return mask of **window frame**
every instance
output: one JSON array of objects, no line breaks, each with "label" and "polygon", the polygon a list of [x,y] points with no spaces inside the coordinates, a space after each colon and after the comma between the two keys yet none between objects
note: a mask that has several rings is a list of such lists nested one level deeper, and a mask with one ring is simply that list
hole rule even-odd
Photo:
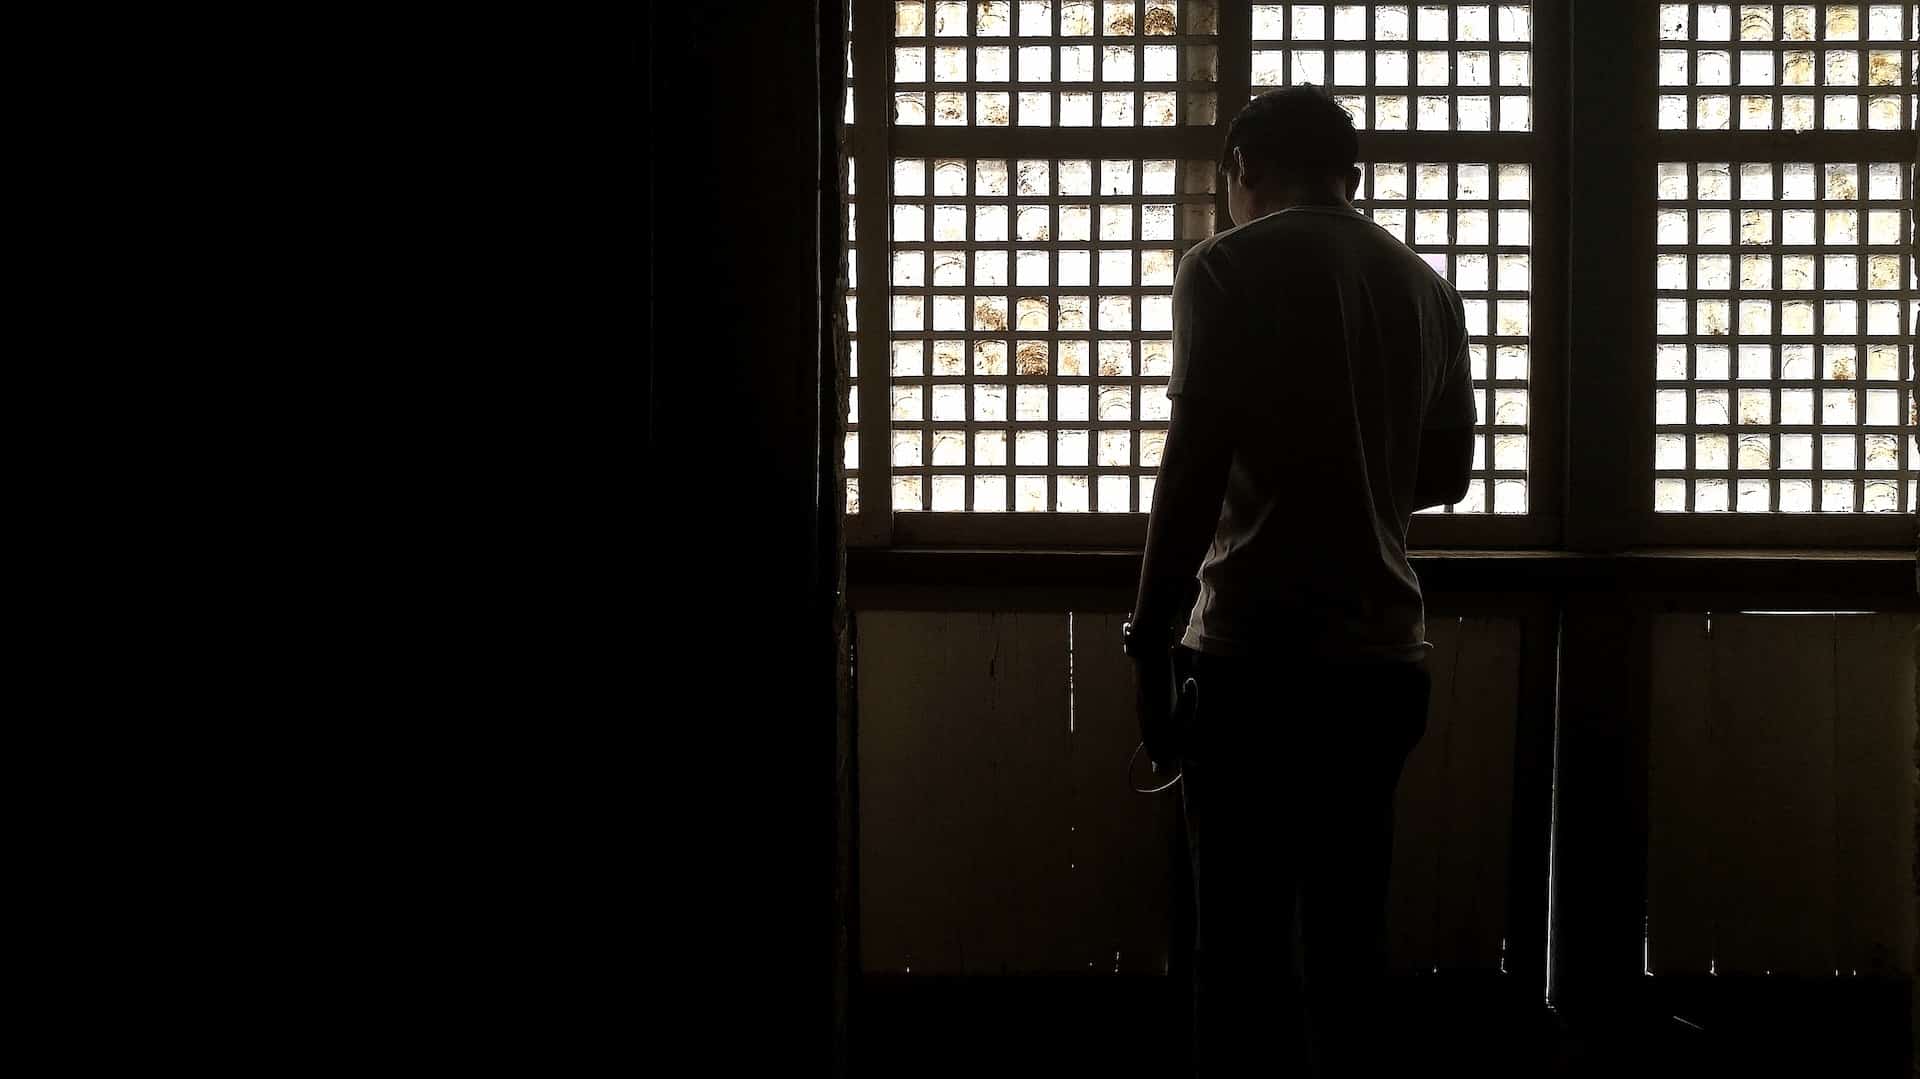
[{"label": "window frame", "polygon": [[[1360,131],[1361,161],[1526,164],[1532,168],[1531,288],[1527,514],[1415,515],[1408,545],[1418,548],[1617,550],[1640,546],[1910,548],[1916,538],[1913,514],[1657,514],[1653,511],[1655,242],[1655,169],[1668,161],[1831,160],[1920,160],[1912,131],[1771,133],[1656,130],[1659,0],[1573,5],[1571,0],[1533,0],[1531,132]],[[843,518],[850,548],[1139,548],[1145,541],[1147,514],[892,511],[889,403],[890,192],[894,157],[1216,158],[1232,116],[1250,94],[1251,0],[1218,0],[1216,111],[1213,125],[1128,129],[894,127],[890,121],[892,0],[856,0],[852,10],[853,123],[846,132],[858,208],[855,372],[862,392],[858,401],[860,512]],[[1572,65],[1570,43],[1578,37],[1589,55],[1618,57],[1618,62]],[[1226,191],[1215,192],[1216,223],[1227,222]]]}]

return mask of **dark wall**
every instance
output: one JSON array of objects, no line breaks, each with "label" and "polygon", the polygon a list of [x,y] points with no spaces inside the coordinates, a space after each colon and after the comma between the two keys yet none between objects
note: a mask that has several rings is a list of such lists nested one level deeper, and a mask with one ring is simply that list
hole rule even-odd
[{"label": "dark wall", "polygon": [[847,740],[835,704],[834,597],[838,571],[838,506],[823,503],[822,442],[826,332],[821,296],[832,288],[832,263],[822,263],[822,171],[837,206],[833,159],[823,157],[823,85],[837,95],[840,69],[817,70],[819,36],[839,33],[833,2],[650,6],[647,143],[650,156],[652,366],[649,441],[634,502],[654,513],[647,579],[667,581],[667,595],[633,615],[653,643],[641,666],[643,768],[635,788],[646,791],[646,767],[678,771],[674,797],[640,795],[642,844],[657,833],[681,840],[669,855],[639,852],[672,919],[644,930],[676,958],[642,979],[712,1021],[678,1039],[705,1071],[732,1072],[732,1064],[780,1064],[782,1074],[825,1074],[844,1021],[844,933],[837,927],[845,863],[836,853]]}]

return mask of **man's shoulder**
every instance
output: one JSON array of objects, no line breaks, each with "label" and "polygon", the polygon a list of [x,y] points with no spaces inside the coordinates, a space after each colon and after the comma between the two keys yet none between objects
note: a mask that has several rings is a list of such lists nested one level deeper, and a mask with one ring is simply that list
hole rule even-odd
[{"label": "man's shoulder", "polygon": [[1269,280],[1276,270],[1286,269],[1289,258],[1296,257],[1295,245],[1287,240],[1282,221],[1286,214],[1272,214],[1216,233],[1190,246],[1182,257],[1183,266],[1193,271],[1203,271],[1215,281],[1225,283],[1249,273]]},{"label": "man's shoulder", "polygon": [[1182,256],[1182,261],[1198,264],[1215,259],[1214,250],[1227,238],[1245,226],[1237,227],[1216,233],[1199,241],[1188,248]]}]

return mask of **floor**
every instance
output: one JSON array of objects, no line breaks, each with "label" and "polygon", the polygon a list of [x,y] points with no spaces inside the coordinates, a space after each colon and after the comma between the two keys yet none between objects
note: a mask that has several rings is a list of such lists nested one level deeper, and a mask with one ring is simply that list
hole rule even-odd
[{"label": "floor", "polygon": [[[1875,1079],[1910,1079],[1911,985],[1902,981],[1858,979],[1803,984],[1781,979],[1679,979],[1648,992],[1635,1015],[1573,1019],[1517,992],[1511,981],[1498,976],[1442,975],[1401,980],[1382,1008],[1382,1035],[1397,1053],[1396,1074],[1461,1075],[1484,1079],[1658,1079],[1709,1076]],[[852,1002],[856,1077],[966,1076],[987,1079],[1021,1076],[1181,1076],[1187,1064],[1186,999],[1171,978],[1123,977],[866,978]]]}]

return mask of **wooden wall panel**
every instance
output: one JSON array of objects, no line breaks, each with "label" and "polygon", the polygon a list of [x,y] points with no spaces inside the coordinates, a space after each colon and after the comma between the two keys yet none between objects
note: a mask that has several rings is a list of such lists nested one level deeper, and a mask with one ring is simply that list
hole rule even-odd
[{"label": "wooden wall panel", "polygon": [[943,689],[963,676],[983,679],[992,648],[991,616],[980,614],[908,617],[886,612],[862,612],[857,618],[856,686],[859,714],[861,965],[867,971],[957,972],[961,966],[962,942],[969,926],[963,902],[967,836],[955,834],[966,821],[955,815],[939,787],[959,723]]},{"label": "wooden wall panel", "polygon": [[1499,970],[1506,923],[1507,873],[1512,837],[1513,766],[1519,683],[1519,623],[1512,619],[1467,618],[1455,624],[1459,639],[1451,669],[1435,677],[1432,710],[1449,714],[1441,816],[1444,821],[1436,879],[1435,965],[1448,969]]},{"label": "wooden wall panel", "polygon": [[[1127,761],[1139,741],[1129,664],[1120,647],[1122,615],[1077,612],[1073,616],[1074,707],[1069,776],[1072,805],[1070,834],[1075,905],[1061,913],[1069,919],[1078,969],[1127,973],[1164,973],[1168,967],[1170,894],[1169,839],[1178,817],[1179,786],[1156,796],[1135,792],[1126,776]],[[1142,786],[1157,786],[1143,755],[1136,772]]]},{"label": "wooden wall panel", "polygon": [[1915,933],[1913,913],[1915,687],[1916,641],[1920,620],[1910,616],[1882,615],[1869,618],[1837,618],[1834,645],[1836,704],[1835,780],[1836,898],[1834,930],[1835,968],[1847,975],[1911,976]]},{"label": "wooden wall panel", "polygon": [[1654,974],[1709,974],[1724,850],[1719,838],[1724,805],[1718,795],[1717,757],[1712,748],[1713,650],[1704,613],[1655,616],[1651,629],[1654,664],[1650,691],[1649,810],[1647,908],[1648,966]]},{"label": "wooden wall panel", "polygon": [[1705,619],[1693,614],[1656,619],[1648,893],[1655,973],[1698,972],[1703,962],[1718,974],[1909,975],[1913,967],[1915,617],[1911,615],[1714,615],[1710,640],[1700,640]]},{"label": "wooden wall panel", "polygon": [[952,687],[958,701],[978,700],[985,720],[980,726],[985,772],[970,775],[963,769],[952,778],[963,791],[970,785],[982,793],[989,838],[972,867],[973,878],[992,897],[973,920],[980,937],[965,949],[965,973],[1006,973],[1030,969],[1061,969],[1071,962],[1057,914],[1064,898],[1071,894],[1071,790],[1061,777],[1071,752],[1068,635],[1066,614],[995,614],[997,633],[992,676],[984,686]]},{"label": "wooden wall panel", "polygon": [[938,974],[1001,973],[1039,964],[1059,965],[1058,902],[1068,889],[1067,791],[1061,777],[1069,753],[1067,619],[1064,614],[1009,614],[862,612],[858,621],[862,962],[865,970]]},{"label": "wooden wall panel", "polygon": [[1509,618],[1435,616],[1429,619],[1426,635],[1435,648],[1428,661],[1433,685],[1427,732],[1409,757],[1396,798],[1396,828],[1389,910],[1390,965],[1395,972],[1427,971],[1436,967],[1498,970],[1506,921],[1507,870],[1512,838],[1513,763],[1519,687],[1519,622]]},{"label": "wooden wall panel", "polygon": [[[859,615],[857,669],[860,733],[862,961],[868,971],[928,973],[1107,973],[1155,972],[1167,970],[1171,871],[1168,840],[1177,821],[1177,791],[1150,797],[1129,789],[1125,764],[1138,739],[1126,662],[1117,649],[1119,616],[865,611]],[[1397,825],[1389,924],[1394,968],[1404,971],[1436,967],[1498,969],[1505,926],[1519,648],[1517,620],[1438,618],[1429,625],[1435,693],[1427,733],[1410,757],[1395,804]]]},{"label": "wooden wall panel", "polygon": [[1713,620],[1716,677],[1713,721],[1720,766],[1720,794],[1738,825],[1721,833],[1727,857],[1715,957],[1719,974],[1831,975],[1834,861],[1832,618],[1716,615]]}]

